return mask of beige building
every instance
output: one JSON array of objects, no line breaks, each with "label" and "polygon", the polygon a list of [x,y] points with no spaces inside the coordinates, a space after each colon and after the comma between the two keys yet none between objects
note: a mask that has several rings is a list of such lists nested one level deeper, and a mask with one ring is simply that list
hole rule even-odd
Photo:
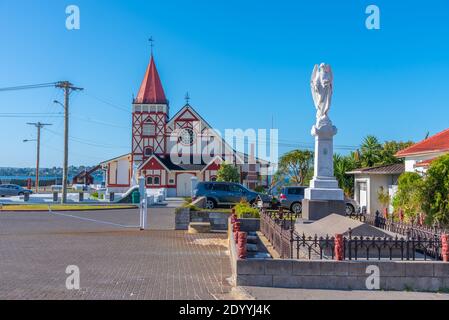
[{"label": "beige building", "polygon": [[[374,214],[377,210],[382,211],[382,206],[378,199],[378,194],[380,190],[388,191],[389,195],[392,197],[397,189],[397,182],[399,177],[405,170],[405,164],[394,164],[392,165],[380,166],[368,168],[357,169],[346,174],[354,175],[355,179],[354,192],[354,198],[359,204],[362,209],[365,208],[368,214]],[[390,206],[390,212],[392,209]]]}]

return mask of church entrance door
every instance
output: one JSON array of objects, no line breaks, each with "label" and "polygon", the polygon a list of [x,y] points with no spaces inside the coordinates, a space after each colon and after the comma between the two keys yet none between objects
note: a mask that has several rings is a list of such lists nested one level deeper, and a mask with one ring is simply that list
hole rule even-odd
[{"label": "church entrance door", "polygon": [[192,192],[191,185],[191,178],[196,176],[190,173],[182,173],[184,174],[179,174],[177,177],[177,196],[180,197],[190,197]]}]

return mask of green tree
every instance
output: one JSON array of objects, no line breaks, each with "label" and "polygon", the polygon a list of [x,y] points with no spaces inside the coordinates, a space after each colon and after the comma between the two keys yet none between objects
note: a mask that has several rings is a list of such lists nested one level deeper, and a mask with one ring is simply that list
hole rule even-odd
[{"label": "green tree", "polygon": [[424,180],[418,173],[414,172],[406,172],[401,175],[398,180],[398,189],[393,199],[393,206],[395,211],[398,211],[402,209],[407,220],[415,219],[422,210],[422,191]]},{"label": "green tree", "polygon": [[394,155],[398,152],[412,145],[414,143],[412,142],[391,141],[387,141],[382,145],[382,149],[379,154],[378,165],[388,165],[398,163],[402,163],[403,159],[398,158]]},{"label": "green tree", "polygon": [[304,185],[307,181],[307,179],[313,175],[312,171],[313,157],[313,152],[306,150],[294,150],[285,154],[280,158],[278,168],[278,172],[274,175],[278,182],[287,179],[293,184]]},{"label": "green tree", "polygon": [[422,188],[422,207],[427,215],[427,222],[432,224],[437,223],[444,225],[449,225],[449,153],[433,161],[427,171]]},{"label": "green tree", "polygon": [[230,182],[239,183],[240,181],[240,175],[239,171],[237,167],[231,164],[226,163],[222,163],[217,173],[217,181],[222,182]]},{"label": "green tree", "polygon": [[340,187],[348,197],[352,197],[354,190],[354,177],[351,175],[346,174],[346,173],[355,169],[358,165],[356,159],[354,158],[354,154],[343,156],[339,154],[334,154],[334,174],[338,182]]},{"label": "green tree", "polygon": [[370,135],[365,138],[361,146],[360,151],[360,159],[362,167],[370,167],[374,166],[379,163],[380,158],[382,149],[382,146],[379,141],[375,136]]}]

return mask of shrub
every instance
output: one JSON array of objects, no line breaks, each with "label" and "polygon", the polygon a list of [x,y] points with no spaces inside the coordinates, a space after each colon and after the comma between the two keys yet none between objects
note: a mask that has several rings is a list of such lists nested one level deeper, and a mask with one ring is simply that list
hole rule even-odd
[{"label": "shrub", "polygon": [[191,212],[192,211],[204,211],[204,209],[203,209],[191,204],[187,204],[183,205],[183,208],[189,208]]},{"label": "shrub", "polygon": [[253,209],[249,203],[245,201],[242,201],[239,203],[234,207],[235,209],[236,214],[238,218],[260,218],[260,214],[258,209],[254,208]]},{"label": "shrub", "polygon": [[184,199],[184,204],[191,204],[193,201],[191,197],[186,197],[182,198]]},{"label": "shrub", "polygon": [[240,182],[240,174],[239,169],[235,166],[231,164],[226,163],[222,163],[217,173],[217,181],[220,182],[232,182],[236,183]]},{"label": "shrub", "polygon": [[404,211],[404,215],[407,220],[411,220],[415,218],[421,212],[422,206],[422,193],[423,178],[417,173],[413,172],[407,172],[402,174],[399,178],[398,183],[398,190],[396,194],[393,199],[393,207],[396,212],[401,209]]},{"label": "shrub", "polygon": [[95,199],[98,199],[99,196],[98,191],[94,191],[96,192],[91,193],[90,196]]},{"label": "shrub", "polygon": [[427,171],[425,179],[422,188],[422,207],[427,215],[427,223],[435,223],[445,225],[449,225],[449,153],[433,161]]}]

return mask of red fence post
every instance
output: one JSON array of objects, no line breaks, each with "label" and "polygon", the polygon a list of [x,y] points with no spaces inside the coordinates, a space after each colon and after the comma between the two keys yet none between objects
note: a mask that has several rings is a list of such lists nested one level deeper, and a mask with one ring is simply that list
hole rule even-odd
[{"label": "red fence post", "polygon": [[449,262],[449,234],[443,234],[441,235],[442,249],[442,253],[443,261],[445,262]]},{"label": "red fence post", "polygon": [[239,259],[246,259],[247,255],[247,233],[245,232],[238,232],[238,246],[237,244],[238,255]]},{"label": "red fence post", "polygon": [[234,224],[233,229],[234,234],[235,242],[238,243],[239,233],[241,229],[240,230],[241,223],[238,221],[237,220]]},{"label": "red fence post", "polygon": [[344,250],[343,235],[341,234],[337,234],[335,237],[334,244],[335,256],[335,260],[339,261],[343,261],[344,257]]}]

